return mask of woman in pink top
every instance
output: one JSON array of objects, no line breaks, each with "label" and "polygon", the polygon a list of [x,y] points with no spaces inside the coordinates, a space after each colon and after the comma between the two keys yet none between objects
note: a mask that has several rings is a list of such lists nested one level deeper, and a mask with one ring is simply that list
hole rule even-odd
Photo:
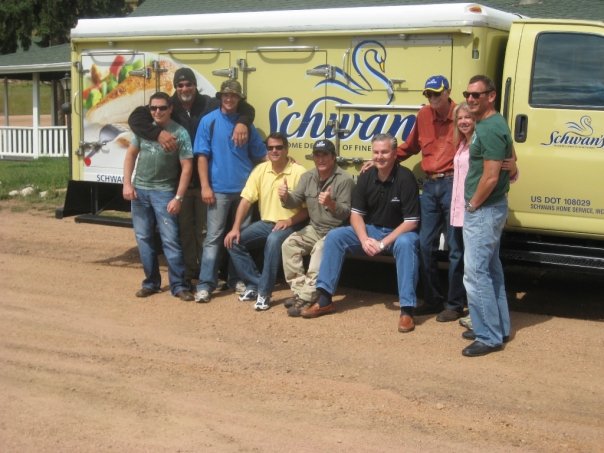
[{"label": "woman in pink top", "polygon": [[[454,131],[454,142],[457,147],[456,153],[454,157],[454,165],[453,188],[450,213],[450,223],[455,229],[455,234],[462,236],[462,231],[465,209],[465,201],[464,197],[465,181],[469,167],[469,147],[475,126],[475,120],[468,107],[467,103],[462,102],[454,109],[454,119],[456,127]],[[502,166],[502,171],[510,171],[510,182],[515,182],[518,177],[518,170],[516,164],[516,155],[514,150],[512,158],[504,160]],[[466,328],[471,329],[471,321],[469,315],[460,319],[460,324]]]},{"label": "woman in pink top", "polygon": [[456,153],[454,157],[454,165],[453,188],[450,213],[450,222],[452,226],[462,228],[463,223],[465,208],[464,190],[465,186],[465,181],[469,167],[469,146],[475,127],[475,121],[473,116],[470,112],[467,103],[464,102],[456,106],[454,113],[454,119],[456,127],[454,131],[454,142],[457,147]]}]

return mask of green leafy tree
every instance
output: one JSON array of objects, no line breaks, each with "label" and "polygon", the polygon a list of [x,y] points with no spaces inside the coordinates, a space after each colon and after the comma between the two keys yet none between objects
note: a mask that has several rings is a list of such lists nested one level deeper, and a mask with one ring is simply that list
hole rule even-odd
[{"label": "green leafy tree", "polygon": [[0,43],[0,53],[11,53],[17,50],[19,42],[24,49],[29,49],[32,41],[31,36],[33,24],[36,20],[34,5],[35,0],[8,0],[0,3],[0,36],[2,36]]},{"label": "green leafy tree", "polygon": [[1,0],[0,5],[0,35],[2,39],[0,43],[0,53],[13,53],[20,47],[27,51],[34,41],[42,47],[61,44],[68,42],[70,32],[79,18],[123,17],[131,11],[126,0]]}]

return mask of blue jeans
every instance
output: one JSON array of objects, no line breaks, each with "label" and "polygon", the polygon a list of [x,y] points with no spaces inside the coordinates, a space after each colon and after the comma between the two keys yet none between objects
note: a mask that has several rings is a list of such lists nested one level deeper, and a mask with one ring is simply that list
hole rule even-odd
[{"label": "blue jeans", "polygon": [[[421,266],[425,305],[432,306],[444,304],[446,308],[462,312],[466,299],[465,289],[463,283],[464,270],[463,265],[463,241],[461,236],[450,224],[450,209],[453,185],[453,176],[433,180],[427,179],[424,183],[420,200],[421,212],[421,223],[419,235],[421,255]],[[448,294],[445,300],[440,283],[437,259],[438,246],[441,231],[446,231],[449,263],[448,272]]]},{"label": "blue jeans", "polygon": [[504,336],[509,336],[510,330],[510,319],[505,287],[503,270],[499,256],[500,242],[507,215],[507,198],[492,205],[481,207],[472,213],[466,212],[464,219],[463,235],[465,243],[465,269],[464,282],[467,292],[468,302],[473,329],[476,335],[476,339],[489,346],[501,346]]},{"label": "blue jeans", "polygon": [[[240,194],[229,194],[215,193],[216,202],[212,205],[207,205],[207,230],[204,242],[197,290],[206,290],[211,292],[217,287],[219,261],[221,253],[224,249],[224,237],[227,229],[231,225],[240,200]],[[229,279],[236,274],[229,263]],[[249,214],[244,221],[243,225],[249,224]]]},{"label": "blue jeans", "polygon": [[168,191],[148,190],[136,188],[137,198],[131,202],[132,220],[137,244],[146,279],[142,283],[142,287],[154,290],[161,289],[161,278],[159,267],[157,246],[155,240],[156,226],[159,231],[162,243],[163,251],[168,265],[170,289],[173,296],[181,291],[189,289],[184,278],[185,270],[179,237],[178,218],[167,213],[167,205],[174,197],[174,192]]},{"label": "blue jeans", "polygon": [[[282,244],[290,234],[304,227],[304,222],[283,230],[272,231],[276,223],[261,221],[257,221],[242,230],[239,241],[228,251],[238,276],[242,279],[248,289],[257,291],[259,295],[271,297],[278,271],[281,266],[281,259],[282,255],[281,248]],[[264,259],[262,273],[259,272],[249,251],[264,248]]]},{"label": "blue jeans", "polygon": [[[334,228],[326,235],[316,288],[322,289],[333,296],[337,288],[344,260],[346,254],[365,255],[361,244],[356,234],[351,226]],[[396,240],[385,252],[394,255],[396,265],[400,307],[416,307],[416,289],[419,271],[419,239],[416,231],[400,234]],[[366,225],[368,237],[381,240],[390,233],[392,229],[370,225]]]}]

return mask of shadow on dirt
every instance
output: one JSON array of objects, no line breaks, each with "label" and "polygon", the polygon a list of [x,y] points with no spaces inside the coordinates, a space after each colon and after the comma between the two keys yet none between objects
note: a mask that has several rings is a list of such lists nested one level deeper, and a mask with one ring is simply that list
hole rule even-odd
[{"label": "shadow on dirt", "polygon": [[[604,321],[604,279],[597,275],[572,272],[562,269],[512,265],[505,266],[506,288],[511,311],[590,320]],[[349,259],[345,262],[339,286],[396,295],[397,291],[395,265],[386,263]],[[446,288],[446,269],[442,269],[441,274],[442,285]],[[422,300],[421,279],[418,285],[418,301]]]}]

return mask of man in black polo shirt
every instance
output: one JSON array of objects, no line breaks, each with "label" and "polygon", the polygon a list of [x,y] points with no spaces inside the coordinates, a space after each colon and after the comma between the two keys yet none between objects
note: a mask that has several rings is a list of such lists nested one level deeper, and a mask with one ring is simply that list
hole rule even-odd
[{"label": "man in black polo shirt", "polygon": [[419,239],[417,231],[420,218],[418,186],[412,172],[397,164],[396,139],[389,134],[378,134],[372,138],[373,167],[360,175],[353,193],[350,221],[350,226],[335,228],[327,234],[317,282],[318,298],[317,302],[302,312],[304,318],[313,318],[336,311],[332,298],[337,286],[346,253],[373,256],[383,253],[393,255],[396,261],[399,298],[401,313],[398,326],[399,332],[409,332],[414,329],[413,310],[416,305],[416,289],[419,267]]}]

